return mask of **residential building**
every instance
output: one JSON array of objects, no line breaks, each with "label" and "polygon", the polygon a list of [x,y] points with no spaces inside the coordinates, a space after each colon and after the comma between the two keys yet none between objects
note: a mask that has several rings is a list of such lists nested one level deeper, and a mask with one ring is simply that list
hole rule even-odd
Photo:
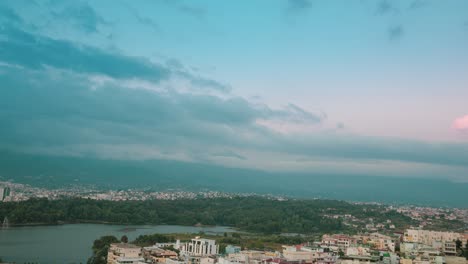
[{"label": "residential building", "polygon": [[452,240],[453,242],[459,239],[463,239],[464,235],[459,233],[451,232],[432,231],[428,230],[409,229],[404,232],[403,241],[406,242],[410,242],[419,243],[427,245],[432,246],[434,242],[441,242],[443,243],[447,241],[451,242]]},{"label": "residential building", "polygon": [[107,262],[109,264],[124,264],[122,263],[131,264],[136,264],[145,260],[142,256],[142,248],[132,244],[122,243],[112,243],[108,251]]},{"label": "residential building", "polygon": [[150,246],[152,247],[147,247],[143,248],[142,253],[143,256],[146,261],[150,263],[166,263],[167,259],[172,259],[177,260],[178,256],[179,255],[175,252],[170,250],[163,249],[155,246]]},{"label": "residential building", "polygon": [[456,243],[455,241],[445,241],[443,247],[443,252],[447,255],[455,256],[457,254]]},{"label": "residential building", "polygon": [[301,246],[283,246],[283,248],[282,253],[284,258],[289,261],[299,261],[312,262],[317,256],[316,252],[307,250],[308,251],[301,250]]},{"label": "residential building", "polygon": [[322,240],[322,244],[326,246],[335,246],[342,250],[344,250],[350,246],[356,243],[356,240],[352,237],[346,235],[340,234],[337,234],[333,235],[323,235]]},{"label": "residential building", "polygon": [[370,256],[371,254],[370,248],[366,247],[363,247],[359,246],[360,247],[348,247],[345,252],[345,255],[348,256]]}]

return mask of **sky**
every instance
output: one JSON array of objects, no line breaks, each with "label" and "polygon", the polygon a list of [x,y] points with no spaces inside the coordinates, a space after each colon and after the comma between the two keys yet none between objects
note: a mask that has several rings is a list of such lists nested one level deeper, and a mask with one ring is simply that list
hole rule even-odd
[{"label": "sky", "polygon": [[118,160],[170,160],[281,172],[303,172],[442,179],[458,182],[468,182],[468,15],[468,0],[432,0],[242,0],[238,1],[128,0],[0,0],[0,149],[22,153]]}]

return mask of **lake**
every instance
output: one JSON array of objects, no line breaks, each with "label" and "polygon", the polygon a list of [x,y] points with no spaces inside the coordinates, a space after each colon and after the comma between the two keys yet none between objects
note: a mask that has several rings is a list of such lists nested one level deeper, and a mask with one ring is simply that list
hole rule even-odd
[{"label": "lake", "polygon": [[27,262],[64,264],[65,263],[86,263],[87,259],[92,253],[91,248],[94,240],[104,235],[113,235],[120,239],[121,236],[127,235],[130,241],[141,235],[159,233],[163,234],[176,233],[195,233],[204,232],[208,234],[221,234],[225,232],[233,232],[232,228],[219,226],[213,227],[201,227],[185,226],[163,225],[124,225],[88,224],[65,224],[67,225],[46,226],[11,227],[7,229],[0,229],[0,257],[5,261],[15,262],[19,264]]}]

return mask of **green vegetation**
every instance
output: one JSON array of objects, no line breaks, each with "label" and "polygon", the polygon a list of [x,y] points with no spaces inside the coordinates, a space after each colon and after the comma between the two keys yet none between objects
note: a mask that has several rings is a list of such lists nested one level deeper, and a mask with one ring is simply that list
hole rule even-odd
[{"label": "green vegetation", "polygon": [[463,251],[464,258],[465,257],[468,261],[468,241],[467,239],[465,247]]},{"label": "green vegetation", "polygon": [[385,212],[384,208],[374,205],[356,205],[340,201],[326,200],[296,200],[280,201],[257,197],[250,197],[246,198],[227,198],[168,201],[164,200],[142,201],[100,201],[85,199],[68,199],[51,201],[46,199],[36,199],[15,203],[0,203],[0,220],[7,216],[13,225],[30,224],[49,224],[91,222],[100,223],[135,224],[168,224],[192,226],[197,225],[219,225],[235,227],[246,231],[269,234],[280,233],[293,233],[312,234],[334,232],[357,232],[356,228],[344,224],[342,219],[329,218],[324,215],[341,215],[350,214],[359,219],[354,223],[360,227],[364,225],[367,218],[372,217],[375,222],[390,220],[400,228],[404,228],[412,223],[411,219],[394,211]]},{"label": "green vegetation", "polygon": [[153,234],[151,235],[141,235],[136,238],[132,243],[143,247],[146,246],[154,245],[156,243],[163,243],[174,242],[175,240],[176,239],[172,236],[170,236],[159,234]]},{"label": "green vegetation", "polygon": [[93,251],[93,256],[88,259],[87,264],[107,264],[107,253],[111,243],[116,243],[120,241],[114,236],[104,236],[94,241],[92,249]]},{"label": "green vegetation", "polygon": [[465,230],[466,226],[466,225],[463,221],[459,220],[438,219],[433,218],[427,226],[425,226],[425,229],[431,230],[452,231],[459,232],[459,231],[463,232]]}]

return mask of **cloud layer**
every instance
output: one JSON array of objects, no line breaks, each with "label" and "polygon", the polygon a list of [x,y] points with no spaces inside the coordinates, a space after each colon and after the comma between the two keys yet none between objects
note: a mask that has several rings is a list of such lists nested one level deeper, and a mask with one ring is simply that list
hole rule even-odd
[{"label": "cloud layer", "polygon": [[[18,151],[54,155],[83,156],[104,159],[125,159],[140,160],[159,159],[176,160],[269,170],[329,172],[347,174],[435,177],[468,180],[468,145],[464,143],[444,143],[376,137],[352,134],[347,131],[348,124],[338,123],[329,124],[327,114],[322,111],[310,111],[296,104],[285,101],[282,107],[272,107],[259,99],[251,100],[237,94],[230,85],[188,69],[183,60],[170,59],[156,60],[140,56],[131,56],[117,48],[109,50],[97,45],[87,45],[46,34],[31,27],[11,8],[0,6],[0,16],[3,22],[0,28],[0,80],[2,84],[0,100],[0,120],[3,125],[0,131],[0,148]],[[71,9],[56,7],[55,19],[72,24],[87,34],[95,34],[110,23],[88,5],[80,5]],[[207,19],[203,8],[176,5],[179,11],[202,20]],[[312,1],[288,1],[288,9],[292,11],[309,10],[312,6]],[[380,1],[377,7],[378,15],[388,15],[398,11],[389,1]],[[399,39],[404,33],[403,25],[399,25],[388,29],[388,35],[391,40]],[[156,23],[135,11],[130,10],[138,22],[158,27]],[[467,116],[455,120],[453,127],[464,132],[468,127]]]}]

